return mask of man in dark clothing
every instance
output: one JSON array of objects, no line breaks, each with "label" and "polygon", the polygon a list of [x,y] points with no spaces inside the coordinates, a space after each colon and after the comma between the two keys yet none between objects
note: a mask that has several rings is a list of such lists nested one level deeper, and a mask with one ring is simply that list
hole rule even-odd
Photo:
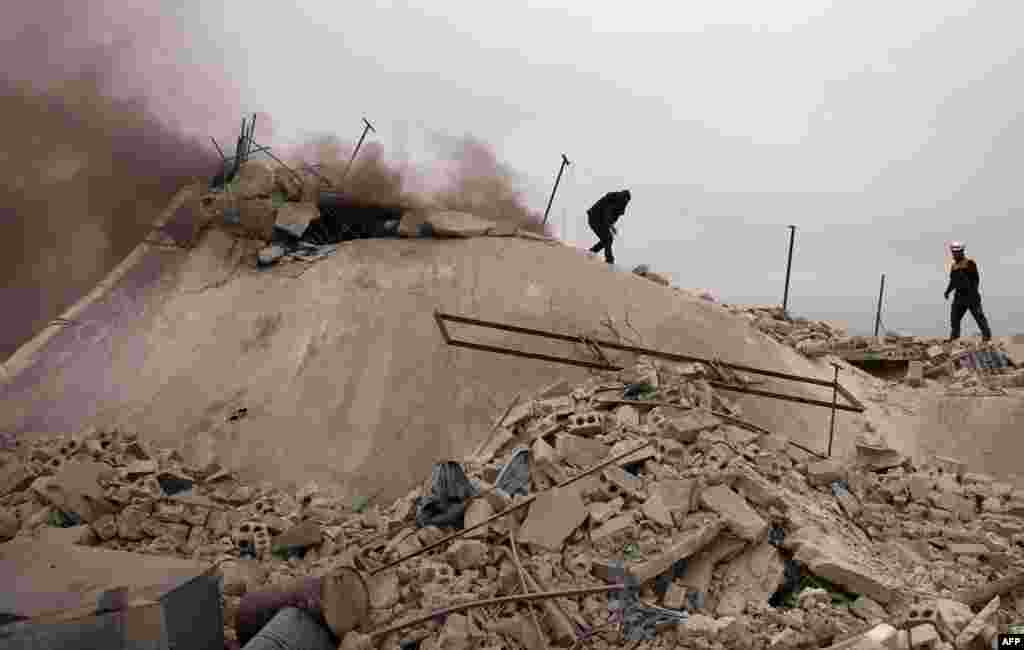
[{"label": "man in dark clothing", "polygon": [[593,253],[597,253],[603,249],[605,253],[605,259],[608,264],[614,264],[614,257],[612,251],[612,241],[616,233],[615,224],[624,213],[631,198],[629,189],[616,192],[609,192],[600,199],[587,211],[589,226],[598,237],[600,241],[589,250]]},{"label": "man in dark clothing", "polygon": [[960,338],[961,322],[966,312],[970,312],[980,328],[984,342],[991,341],[991,332],[985,315],[982,309],[980,291],[980,275],[975,261],[964,256],[965,246],[959,242],[954,242],[950,247],[954,262],[951,267],[949,283],[945,291],[944,295],[947,300],[951,292],[955,292],[951,308],[951,332],[950,341]]}]

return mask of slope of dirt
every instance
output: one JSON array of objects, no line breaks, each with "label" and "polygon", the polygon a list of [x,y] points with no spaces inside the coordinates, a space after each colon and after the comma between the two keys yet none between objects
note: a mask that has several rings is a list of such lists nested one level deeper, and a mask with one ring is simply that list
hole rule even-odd
[{"label": "slope of dirt", "polygon": [[[211,230],[191,252],[171,245],[146,247],[101,297],[83,308],[24,361],[10,367],[0,400],[0,427],[17,434],[76,431],[88,424],[118,423],[155,442],[172,443],[196,459],[216,458],[253,476],[276,481],[324,480],[364,494],[393,498],[425,474],[436,460],[464,455],[485,437],[495,414],[518,393],[557,379],[581,379],[587,371],[550,363],[445,346],[434,321],[434,310],[567,333],[612,338],[602,320],[649,347],[831,379],[831,368],[779,345],[719,306],[607,266],[559,244],[516,238],[365,240],[342,244],[333,256],[313,264],[300,275],[293,265],[260,272],[250,265],[243,244]],[[748,396],[737,401],[747,420],[822,450],[828,430],[828,409]],[[573,353],[572,346],[456,325],[451,332],[460,338],[558,354]],[[757,387],[828,399],[829,391],[770,380]],[[847,444],[860,429],[857,417],[842,414],[837,425],[837,440]],[[244,407],[244,417],[230,417]]]}]

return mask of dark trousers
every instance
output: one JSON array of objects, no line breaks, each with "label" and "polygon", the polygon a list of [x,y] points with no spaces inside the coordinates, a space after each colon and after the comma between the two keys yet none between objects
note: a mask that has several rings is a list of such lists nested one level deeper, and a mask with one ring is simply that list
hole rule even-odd
[{"label": "dark trousers", "polygon": [[598,243],[591,247],[590,252],[597,253],[603,249],[605,254],[605,259],[608,264],[614,264],[614,256],[612,250],[613,237],[610,225],[603,219],[590,216],[588,220],[589,225],[592,230],[599,239]]},{"label": "dark trousers", "polygon": [[981,330],[983,339],[987,340],[991,338],[991,332],[985,315],[983,311],[980,297],[962,298],[955,296],[951,306],[951,339],[958,339],[961,334],[961,322],[965,314],[969,311]]}]

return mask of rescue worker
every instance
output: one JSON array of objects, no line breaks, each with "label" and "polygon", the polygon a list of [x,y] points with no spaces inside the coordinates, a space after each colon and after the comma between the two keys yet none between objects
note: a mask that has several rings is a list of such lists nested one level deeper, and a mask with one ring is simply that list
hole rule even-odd
[{"label": "rescue worker", "polygon": [[627,206],[631,199],[631,195],[629,189],[616,192],[609,192],[596,202],[587,212],[589,226],[600,240],[589,251],[595,253],[604,250],[606,263],[611,264],[615,263],[612,249],[612,241],[617,232],[614,225],[624,213]]},{"label": "rescue worker", "polygon": [[948,300],[950,292],[955,292],[951,308],[951,331],[950,342],[960,338],[961,328],[961,322],[966,312],[969,311],[981,330],[983,341],[988,343],[991,339],[991,331],[982,307],[979,288],[980,284],[980,275],[975,261],[964,256],[965,246],[960,242],[954,242],[949,246],[953,257],[949,283],[943,296]]}]

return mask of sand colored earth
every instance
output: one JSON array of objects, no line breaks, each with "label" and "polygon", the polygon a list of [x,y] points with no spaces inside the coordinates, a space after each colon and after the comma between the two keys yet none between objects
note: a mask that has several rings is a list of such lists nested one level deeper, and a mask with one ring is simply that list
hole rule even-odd
[{"label": "sand colored earth", "polygon": [[[345,493],[394,498],[428,475],[433,462],[469,452],[485,437],[494,418],[518,394],[559,379],[581,380],[587,370],[444,345],[434,319],[434,310],[566,333],[612,338],[602,320],[643,346],[831,380],[832,367],[778,344],[720,306],[609,266],[559,243],[517,238],[362,240],[342,244],[334,255],[303,268],[292,264],[259,271],[247,260],[252,251],[220,231],[207,231],[193,250],[175,246],[191,234],[172,219],[161,230],[164,244],[143,246],[94,296],[5,365],[5,383],[0,394],[0,428],[26,437],[34,432],[74,432],[89,424],[119,423],[160,444],[173,443],[196,460],[216,459],[252,478],[295,484],[315,480],[339,485]],[[738,399],[745,419],[823,451],[829,430],[828,409],[757,397]],[[458,338],[555,354],[587,354],[567,344],[461,326],[451,326]],[[932,430],[915,429],[906,412],[887,415],[873,405],[867,416],[881,418],[895,447],[914,446]],[[865,425],[863,416],[840,412],[836,428],[836,452],[846,452]],[[989,435],[997,451],[1011,434],[1005,427],[1023,421],[1019,406],[1005,409]],[[771,379],[758,387],[830,400],[828,390]],[[840,379],[863,400],[878,380],[849,367]],[[948,427],[959,426],[949,410],[936,406],[934,421]],[[230,417],[244,407],[244,418]]]}]

